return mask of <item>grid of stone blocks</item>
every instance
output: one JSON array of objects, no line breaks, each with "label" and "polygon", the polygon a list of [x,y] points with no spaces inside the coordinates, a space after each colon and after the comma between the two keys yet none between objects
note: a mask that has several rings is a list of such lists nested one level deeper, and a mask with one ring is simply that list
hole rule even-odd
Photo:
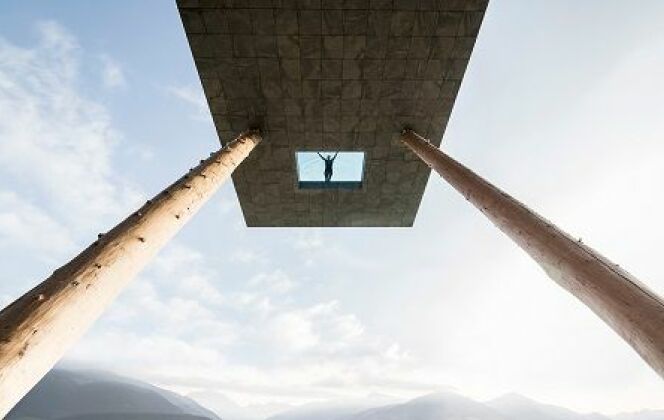
[{"label": "grid of stone blocks", "polygon": [[[439,145],[475,42],[489,0],[177,0],[181,17],[220,140],[224,143],[249,127],[260,127],[265,140],[236,171],[233,177],[247,226],[412,226],[430,171],[398,141],[400,131],[407,126]],[[358,150],[366,152],[363,187],[358,190],[298,190],[295,152],[306,150]]]}]

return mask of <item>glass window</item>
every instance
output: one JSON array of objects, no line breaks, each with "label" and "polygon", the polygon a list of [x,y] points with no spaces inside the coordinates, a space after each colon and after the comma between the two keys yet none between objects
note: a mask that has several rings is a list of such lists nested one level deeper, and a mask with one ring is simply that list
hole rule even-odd
[{"label": "glass window", "polygon": [[337,187],[360,188],[362,182],[364,166],[364,159],[365,153],[357,151],[302,151],[296,153],[298,179],[301,188],[316,188]]}]

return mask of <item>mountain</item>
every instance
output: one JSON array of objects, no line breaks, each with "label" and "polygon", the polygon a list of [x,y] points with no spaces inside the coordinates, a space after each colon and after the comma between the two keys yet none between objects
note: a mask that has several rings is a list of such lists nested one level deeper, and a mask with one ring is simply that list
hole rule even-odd
[{"label": "mountain", "polygon": [[612,417],[613,420],[664,420],[664,410],[643,410],[638,412],[628,413],[623,413]]},{"label": "mountain", "polygon": [[[105,413],[103,414],[89,414],[77,416],[70,416],[61,418],[57,420],[207,420],[207,417],[187,415],[154,414],[138,413],[140,414],[114,413]],[[30,417],[28,419],[32,420],[34,418]]]},{"label": "mountain", "polygon": [[376,407],[381,407],[394,402],[392,397],[376,394],[374,394],[362,399],[355,399],[339,401],[329,401],[306,404],[278,414],[267,419],[270,420],[340,420],[350,418],[350,416]]},{"label": "mountain", "polygon": [[504,417],[498,412],[478,402],[454,393],[448,392],[431,394],[414,399],[405,403],[371,409],[348,417],[347,420],[409,420],[413,419],[422,420],[455,420],[459,419],[488,420],[506,420],[511,417]]},{"label": "mountain", "polygon": [[245,406],[241,406],[223,394],[212,391],[198,391],[188,394],[188,397],[211,409],[225,420],[263,420],[277,413],[286,411],[293,407],[285,404],[257,404]]},{"label": "mountain", "polygon": [[6,420],[136,420],[140,419],[151,420],[163,419],[170,420],[221,420],[218,416],[190,399],[145,383],[103,372],[86,370],[68,370],[56,368],[47,374],[22,400],[7,416]]},{"label": "mountain", "polygon": [[517,394],[508,394],[484,404],[509,418],[514,419],[558,420],[610,420],[610,418],[599,414],[580,414],[564,408],[540,403]]},{"label": "mountain", "polygon": [[511,394],[486,402],[479,402],[452,392],[439,392],[414,399],[403,403],[377,404],[370,408],[362,408],[360,403],[315,404],[299,407],[269,418],[268,420],[664,420],[664,411],[647,410],[635,413],[622,414],[611,417],[595,413],[583,414],[559,407],[538,402],[516,394]]},{"label": "mountain", "polygon": [[[226,420],[337,420],[664,420],[664,410],[647,410],[610,416],[593,413],[582,414],[563,408],[538,402],[516,394],[509,394],[487,402],[479,402],[452,392],[441,392],[424,396],[405,402],[398,402],[392,397],[377,395],[355,400],[332,401],[307,404],[293,408],[281,405],[264,405],[240,406],[221,394],[214,392],[198,392],[185,397],[139,381],[104,372],[88,370],[54,369],[11,411],[5,420],[221,420],[220,415]],[[197,403],[194,399],[215,410],[216,414]]]}]

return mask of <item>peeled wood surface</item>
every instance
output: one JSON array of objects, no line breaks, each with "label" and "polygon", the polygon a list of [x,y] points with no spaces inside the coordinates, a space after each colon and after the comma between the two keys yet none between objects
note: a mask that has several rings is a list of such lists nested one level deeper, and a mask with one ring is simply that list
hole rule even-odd
[{"label": "peeled wood surface", "polygon": [[115,227],[96,241],[68,263],[58,269],[47,279],[0,312],[0,418],[4,416],[51,368],[101,314],[127,284],[203,205],[231,174],[261,139],[257,132],[247,132],[210,156]]},{"label": "peeled wood surface", "polygon": [[583,302],[630,344],[657,373],[664,378],[664,301],[635,278],[591,248],[576,240],[510,196],[451,158],[412,131],[406,130],[402,135],[402,141],[505,233],[535,260],[551,278]]}]

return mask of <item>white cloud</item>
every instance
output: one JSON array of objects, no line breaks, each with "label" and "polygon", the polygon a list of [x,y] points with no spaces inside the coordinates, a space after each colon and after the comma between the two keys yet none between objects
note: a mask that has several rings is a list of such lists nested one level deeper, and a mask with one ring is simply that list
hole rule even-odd
[{"label": "white cloud", "polygon": [[[184,392],[197,391],[223,391],[244,401],[257,403],[274,400],[296,402],[340,394],[340,383],[344,389],[341,394],[364,395],[366,385],[377,378],[396,387],[397,372],[411,362],[398,344],[369,333],[358,317],[345,311],[338,301],[326,301],[308,305],[295,302],[291,293],[297,281],[281,269],[256,274],[248,281],[241,281],[239,289],[230,292],[223,281],[222,268],[210,265],[214,261],[183,244],[174,244],[161,255],[158,262],[133,284],[101,322],[70,355],[71,359],[127,371],[166,387]],[[125,342],[120,360],[114,351],[105,351],[101,349],[116,349]],[[191,284],[192,275],[199,278],[199,283]]]},{"label": "white cloud", "polygon": [[295,249],[304,251],[315,250],[320,249],[323,245],[323,240],[322,235],[320,229],[309,229],[298,231],[297,235],[293,238],[292,245]]},{"label": "white cloud", "polygon": [[53,257],[58,256],[62,257],[75,249],[74,241],[68,230],[41,209],[26,201],[13,192],[0,190],[0,244],[13,247],[19,245],[38,252],[38,255]]},{"label": "white cloud", "polygon": [[292,290],[296,284],[284,271],[278,269],[268,273],[258,273],[249,280],[249,285],[255,288],[261,289],[264,293],[283,294]]},{"label": "white cloud", "polygon": [[214,306],[223,305],[225,301],[224,297],[213,283],[213,278],[216,276],[206,262],[206,258],[200,253],[189,247],[173,241],[157,258],[150,271],[157,282],[156,286],[170,290],[172,295],[192,298]]},{"label": "white cloud", "polygon": [[202,89],[200,86],[170,86],[166,88],[166,92],[194,108],[194,112],[191,117],[197,120],[208,122],[210,121],[210,113],[206,99]]},{"label": "white cloud", "polygon": [[102,68],[101,75],[103,84],[105,87],[110,89],[123,87],[127,84],[123,69],[113,58],[106,54],[102,54],[100,57]]},{"label": "white cloud", "polygon": [[268,261],[267,257],[252,250],[246,249],[236,249],[230,256],[230,261],[245,264],[264,263]]},{"label": "white cloud", "polygon": [[74,37],[53,21],[39,24],[39,43],[32,48],[18,47],[0,37],[0,116],[0,172],[6,177],[11,176],[18,180],[17,187],[28,185],[39,195],[39,207],[44,208],[73,232],[88,231],[89,226],[101,226],[105,220],[114,220],[139,199],[140,195],[111,170],[111,156],[121,136],[113,129],[109,114],[103,106],[80,95],[78,91],[80,59],[81,51]]},{"label": "white cloud", "polygon": [[311,349],[320,344],[320,338],[314,333],[311,319],[301,312],[285,312],[279,314],[272,319],[268,327],[270,336],[269,341],[275,345],[275,349],[296,357],[300,353]]}]

